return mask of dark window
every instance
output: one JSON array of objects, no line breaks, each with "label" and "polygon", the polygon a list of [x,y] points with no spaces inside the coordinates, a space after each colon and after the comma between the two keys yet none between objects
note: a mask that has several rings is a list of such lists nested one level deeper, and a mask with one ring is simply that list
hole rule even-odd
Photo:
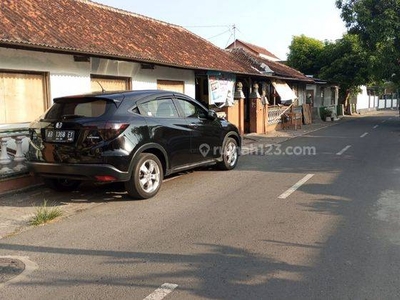
[{"label": "dark window", "polygon": [[111,103],[105,100],[93,99],[93,100],[82,98],[83,99],[77,98],[72,101],[64,102],[62,101],[54,104],[46,114],[45,117],[47,119],[57,119],[64,116],[70,115],[75,116],[79,116],[93,118],[102,116],[107,110]]},{"label": "dark window", "polygon": [[136,114],[140,114],[140,112],[138,108],[136,107],[132,109],[132,112]]}]

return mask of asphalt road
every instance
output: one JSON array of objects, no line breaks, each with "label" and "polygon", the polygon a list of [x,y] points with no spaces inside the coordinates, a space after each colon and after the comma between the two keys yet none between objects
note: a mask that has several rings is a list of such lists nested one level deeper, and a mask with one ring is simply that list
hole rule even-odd
[{"label": "asphalt road", "polygon": [[0,287],[0,299],[247,299],[400,299],[400,190],[399,185],[400,163],[400,120],[395,111],[382,115],[359,118],[272,146],[255,145],[241,158],[237,169],[227,172],[200,170],[169,179],[155,198],[144,201],[130,201],[116,186],[114,190],[98,189],[90,197],[101,199],[112,194],[115,199],[59,221],[0,240],[0,256],[18,256],[30,262],[27,275]]}]

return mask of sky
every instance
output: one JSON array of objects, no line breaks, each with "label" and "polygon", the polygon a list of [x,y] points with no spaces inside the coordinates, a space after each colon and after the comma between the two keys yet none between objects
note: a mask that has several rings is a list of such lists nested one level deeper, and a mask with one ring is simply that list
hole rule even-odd
[{"label": "sky", "polygon": [[323,41],[327,40],[332,41],[341,38],[346,31],[344,23],[340,17],[340,10],[335,7],[335,0],[221,0],[206,0],[198,1],[176,0],[92,0],[112,7],[121,9],[183,27],[221,48],[226,48],[235,38],[265,48],[282,60],[286,59],[293,36],[303,35]]}]

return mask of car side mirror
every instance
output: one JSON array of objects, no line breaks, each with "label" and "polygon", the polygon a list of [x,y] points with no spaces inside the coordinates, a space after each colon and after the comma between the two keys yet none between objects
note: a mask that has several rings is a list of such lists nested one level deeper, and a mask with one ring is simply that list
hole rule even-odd
[{"label": "car side mirror", "polygon": [[217,113],[213,110],[208,110],[208,114],[207,117],[212,120],[215,120],[217,117],[218,119],[218,117]]},{"label": "car side mirror", "polygon": [[207,118],[211,119],[215,119],[219,117],[218,116],[216,112],[214,111],[216,110],[209,109],[208,111]]}]

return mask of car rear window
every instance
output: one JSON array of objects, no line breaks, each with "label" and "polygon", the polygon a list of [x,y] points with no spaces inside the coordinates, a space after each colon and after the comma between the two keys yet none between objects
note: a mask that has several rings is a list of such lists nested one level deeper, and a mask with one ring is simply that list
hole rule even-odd
[{"label": "car rear window", "polygon": [[73,99],[68,99],[68,101],[64,101],[60,100],[53,104],[53,105],[48,111],[45,116],[45,119],[58,119],[62,117],[66,117],[70,116],[79,117],[96,118],[104,115],[112,106],[116,107],[115,106],[112,101],[107,101],[107,99],[100,99],[96,98],[92,99],[84,98],[75,98]]}]

